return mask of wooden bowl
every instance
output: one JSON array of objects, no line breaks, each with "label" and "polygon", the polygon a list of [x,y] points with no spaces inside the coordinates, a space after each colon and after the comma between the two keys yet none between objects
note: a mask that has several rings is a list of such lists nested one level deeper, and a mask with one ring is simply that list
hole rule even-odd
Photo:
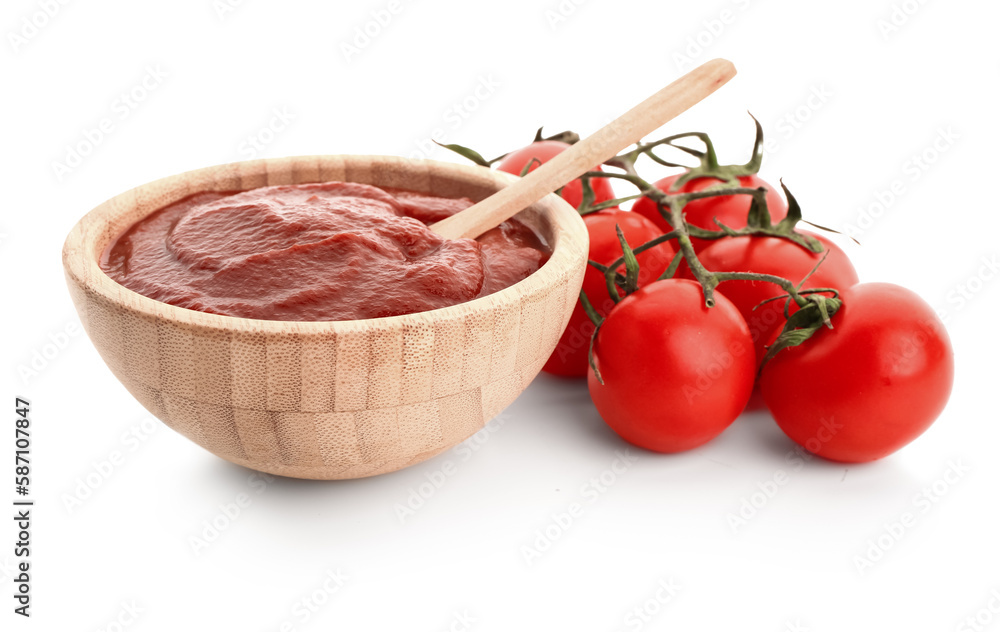
[{"label": "wooden bowl", "polygon": [[425,460],[465,440],[511,403],[536,376],[559,340],[576,302],[586,265],[588,240],[584,223],[573,208],[552,194],[517,215],[546,239],[554,251],[548,262],[530,277],[502,291],[463,304],[415,314],[376,319],[332,322],[267,321],[208,314],[155,301],[118,285],[99,268],[98,260],[109,243],[129,226],[158,209],[196,192],[245,190],[269,185],[346,180],[478,201],[509,183],[512,176],[478,167],[391,157],[346,155],[257,160],[200,169],[155,181],[114,197],[91,211],[72,229],[64,245],[63,260],[69,290],[85,329],[111,371],[143,406],[169,426],[216,455],[234,463],[273,474],[310,479],[348,479],[390,472]]}]

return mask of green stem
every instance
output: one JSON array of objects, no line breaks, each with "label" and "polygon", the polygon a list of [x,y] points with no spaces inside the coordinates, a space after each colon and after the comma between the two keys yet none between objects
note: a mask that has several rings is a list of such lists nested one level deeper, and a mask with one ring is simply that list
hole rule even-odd
[{"label": "green stem", "polygon": [[706,306],[711,307],[715,306],[714,290],[719,282],[718,278],[711,272],[707,270],[698,258],[694,250],[693,245],[682,211],[684,203],[667,200],[671,224],[679,235],[677,240],[680,251],[687,263],[690,270],[696,279],[702,286]]},{"label": "green stem", "polygon": [[580,300],[585,313],[595,326],[599,326],[603,320],[591,303],[583,290],[581,290],[579,297]]},{"label": "green stem", "polygon": [[800,288],[795,285],[792,281],[775,275],[746,272],[717,272],[711,273],[719,283],[726,281],[737,280],[742,280],[774,283],[787,293],[802,308],[810,302],[803,294],[814,293],[809,291],[800,293]]},{"label": "green stem", "polygon": [[[758,203],[765,202],[766,189],[739,187],[671,195],[663,192],[635,174],[622,174],[608,173],[604,176],[621,179],[631,183],[656,202],[665,218],[674,229],[634,249],[633,253],[638,254],[670,239],[676,239],[680,252],[696,280],[702,285],[706,306],[711,307],[715,305],[714,291],[720,282],[728,280],[749,280],[775,283],[790,295],[800,307],[808,304],[809,300],[800,295],[794,283],[779,276],[741,272],[724,272],[718,273],[707,270],[698,258],[691,240],[691,231],[683,216],[683,207],[691,201],[721,195],[748,195],[758,198]],[[627,261],[624,255],[607,267],[605,271],[606,286],[616,303],[621,300],[615,280],[618,268]],[[709,231],[697,228],[698,238],[706,237],[716,239],[729,235],[726,231]],[[743,231],[732,231],[737,234],[751,234]]]},{"label": "green stem", "polygon": [[[588,171],[587,176],[619,179],[630,183],[655,202],[662,216],[672,227],[671,231],[624,254],[604,269],[605,283],[613,301],[620,302],[618,268],[624,263],[634,260],[634,255],[670,239],[677,239],[679,253],[687,263],[692,274],[702,287],[706,306],[713,307],[715,303],[714,291],[720,282],[731,280],[745,280],[775,283],[800,307],[823,300],[819,294],[812,294],[807,298],[793,282],[778,276],[746,272],[713,272],[706,269],[699,259],[692,244],[692,237],[713,240],[728,236],[765,235],[785,238],[814,251],[813,245],[792,231],[778,229],[766,221],[767,226],[748,226],[738,231],[720,224],[721,230],[715,231],[689,226],[685,220],[683,210],[686,204],[696,200],[726,195],[749,195],[760,209],[767,209],[767,189],[725,185],[737,182],[738,168],[732,167],[733,174],[720,170],[714,146],[706,134],[689,133],[675,135],[650,143],[637,143],[636,148],[604,163],[620,169],[625,173]],[[717,177],[725,184],[694,192],[671,194],[662,191],[639,176],[635,169],[636,160],[643,154],[662,164],[669,164],[656,156],[652,150],[659,145],[669,145],[701,158],[703,165],[702,171]],[[742,169],[755,171],[759,166],[763,138],[759,123],[754,119],[757,129],[753,158]],[[674,145],[673,141],[686,137],[697,137],[705,143],[705,152]],[[679,260],[670,264],[675,271]]]},{"label": "green stem", "polygon": [[[593,261],[587,263],[601,271],[604,275],[606,287],[611,298],[616,304],[622,300],[618,290],[618,285],[616,281],[618,268],[622,265],[627,263],[625,255],[621,256],[608,266],[604,266]],[[633,249],[632,254],[637,255],[672,239],[676,238],[676,231],[670,231],[659,236]]]}]

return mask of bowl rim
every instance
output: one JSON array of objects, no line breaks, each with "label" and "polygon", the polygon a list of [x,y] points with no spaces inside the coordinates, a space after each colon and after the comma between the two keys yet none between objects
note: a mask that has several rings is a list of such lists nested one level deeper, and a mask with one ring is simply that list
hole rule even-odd
[{"label": "bowl rim", "polygon": [[[241,185],[250,176],[264,174],[266,183],[223,189],[244,191],[267,186],[332,181],[328,178],[296,178],[294,182],[270,182],[272,176],[292,172],[301,164],[338,164],[345,167],[366,162],[383,167],[404,166],[425,168],[428,176],[442,176],[499,189],[516,180],[516,176],[481,166],[374,154],[329,154],[266,158],[213,165],[179,173],[142,184],[110,198],[88,212],[73,226],[64,243],[62,253],[64,272],[80,285],[113,303],[150,317],[204,329],[275,334],[333,334],[428,325],[433,322],[458,319],[471,314],[517,304],[535,289],[549,285],[580,259],[578,252],[587,253],[589,237],[581,215],[556,193],[549,194],[529,207],[538,209],[550,222],[555,238],[549,260],[525,279],[494,293],[450,306],[408,314],[378,318],[331,321],[296,321],[253,319],[205,312],[177,306],[156,300],[129,289],[110,278],[98,263],[103,250],[124,231],[112,234],[107,230],[112,219],[136,207],[145,192],[160,190],[182,193],[176,200],[198,192],[185,187],[191,183],[211,183],[235,171],[241,174]],[[153,207],[135,221],[139,221],[163,206]],[[342,181],[357,181],[345,176]],[[201,191],[213,190],[202,186]]]}]

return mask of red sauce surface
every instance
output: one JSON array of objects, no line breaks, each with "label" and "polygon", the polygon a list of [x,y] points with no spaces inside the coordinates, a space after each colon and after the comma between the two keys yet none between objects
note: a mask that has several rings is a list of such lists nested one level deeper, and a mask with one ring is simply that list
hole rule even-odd
[{"label": "red sauce surface", "polygon": [[549,258],[549,250],[529,228],[513,219],[475,239],[445,240],[426,227],[473,204],[468,198],[450,199],[353,183],[328,183],[273,186],[235,193],[203,192],[173,203],[138,222],[108,246],[100,266],[116,282],[147,297],[184,308],[225,315],[266,320],[321,321],[374,318],[420,312],[465,302],[506,288],[536,271]]}]

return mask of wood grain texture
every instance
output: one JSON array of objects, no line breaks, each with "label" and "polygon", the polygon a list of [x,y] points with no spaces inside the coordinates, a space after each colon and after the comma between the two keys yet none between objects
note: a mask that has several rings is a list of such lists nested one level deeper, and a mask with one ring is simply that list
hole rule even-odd
[{"label": "wood grain texture", "polygon": [[333,322],[294,322],[245,319],[193,311],[152,300],[114,283],[98,266],[99,257],[113,238],[153,211],[193,193],[210,190],[231,191],[280,184],[345,180],[479,201],[512,182],[513,177],[483,168],[381,156],[307,156],[250,161],[206,168],[155,181],[114,197],[88,213],[71,231],[63,249],[63,262],[70,293],[87,333],[111,371],[144,407],[172,428],[222,458],[247,467],[279,475],[316,479],[347,479],[389,472],[426,460],[468,438],[513,401],[539,372],[565,327],[581,287],[588,249],[586,228],[576,211],[553,194],[524,209],[517,217],[542,235],[554,250],[550,260],[529,278],[492,295],[443,309],[389,318]]}]

